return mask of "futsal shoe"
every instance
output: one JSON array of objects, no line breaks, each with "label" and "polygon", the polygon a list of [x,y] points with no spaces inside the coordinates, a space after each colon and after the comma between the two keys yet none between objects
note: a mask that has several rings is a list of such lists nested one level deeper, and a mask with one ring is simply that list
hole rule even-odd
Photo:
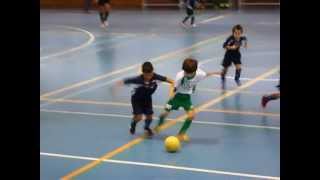
[{"label": "futsal shoe", "polygon": [[192,24],[191,27],[194,28],[198,26],[196,24]]},{"label": "futsal shoe", "polygon": [[235,80],[235,81],[237,85],[237,86],[241,86],[241,81],[239,80]]},{"label": "futsal shoe", "polygon": [[154,129],[155,132],[158,133],[160,132],[160,126],[158,124]]},{"label": "futsal shoe", "polygon": [[267,96],[263,96],[261,100],[261,104],[264,109],[269,101],[269,98]]},{"label": "futsal shoe", "polygon": [[101,23],[100,27],[102,28],[106,28],[106,25],[103,23]]},{"label": "futsal shoe", "polygon": [[151,129],[150,128],[146,128],[144,129],[145,131],[145,135],[151,137],[153,136],[153,133]]},{"label": "futsal shoe", "polygon": [[104,21],[105,28],[106,27],[110,26],[109,25],[108,21]]},{"label": "futsal shoe", "polygon": [[187,24],[186,24],[183,22],[181,22],[180,25],[185,28],[188,28]]},{"label": "futsal shoe", "polygon": [[189,136],[188,135],[184,133],[185,134],[179,134],[176,136],[180,141],[189,142],[190,140]]}]

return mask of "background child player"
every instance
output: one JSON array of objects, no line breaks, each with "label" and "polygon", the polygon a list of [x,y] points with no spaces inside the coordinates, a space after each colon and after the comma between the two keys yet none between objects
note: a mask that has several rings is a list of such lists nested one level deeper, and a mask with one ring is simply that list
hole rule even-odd
[{"label": "background child player", "polygon": [[242,46],[242,42],[244,42],[244,47],[247,48],[247,38],[244,36],[242,36],[243,32],[243,30],[242,26],[238,24],[239,25],[235,25],[232,29],[232,35],[228,37],[226,41],[224,42],[223,47],[226,50],[222,64],[223,68],[221,75],[222,87],[222,89],[225,89],[225,76],[227,73],[229,67],[232,63],[234,64],[236,69],[235,71],[235,75],[234,79],[238,86],[242,85],[241,84],[240,80],[241,70],[241,58],[240,47]]},{"label": "background child player", "polygon": [[[194,22],[195,20],[194,11],[196,7],[196,2],[201,3],[201,1],[199,0],[185,0],[186,9],[186,13],[187,15],[183,20],[181,24],[182,26],[187,27],[187,25],[185,24],[188,19],[191,18],[191,24],[190,22],[191,27],[196,27],[196,24]],[[202,8],[205,6],[201,5]]]},{"label": "background child player", "polygon": [[157,81],[164,81],[170,83],[173,87],[174,81],[164,76],[162,76],[153,72],[153,65],[149,62],[145,62],[142,66],[142,73],[141,75],[125,79],[117,83],[117,86],[124,85],[132,84],[136,85],[136,86],[131,97],[131,102],[133,110],[133,117],[130,128],[130,133],[133,134],[135,133],[136,125],[142,118],[143,114],[146,116],[144,130],[148,136],[152,136],[153,134],[152,130],[150,129],[150,125],[152,121],[153,117],[152,94],[156,91],[157,87]]},{"label": "background child player", "polygon": [[106,28],[109,25],[107,20],[108,20],[109,13],[111,10],[110,0],[96,0],[97,4],[98,4],[100,20],[101,22],[101,26],[102,28]]},{"label": "background child player", "polygon": [[169,100],[165,107],[164,112],[160,115],[158,124],[155,128],[156,131],[159,132],[161,126],[164,122],[165,119],[169,114],[171,110],[177,110],[182,106],[187,113],[187,117],[184,122],[184,123],[177,136],[179,140],[184,141],[189,141],[189,137],[186,134],[187,129],[189,128],[193,119],[194,119],[195,113],[191,100],[191,95],[194,90],[196,85],[202,80],[209,76],[214,75],[220,75],[220,72],[215,72],[207,73],[198,68],[198,63],[196,59],[188,58],[184,60],[182,68],[184,70],[177,73],[175,81],[175,93],[174,97]]}]

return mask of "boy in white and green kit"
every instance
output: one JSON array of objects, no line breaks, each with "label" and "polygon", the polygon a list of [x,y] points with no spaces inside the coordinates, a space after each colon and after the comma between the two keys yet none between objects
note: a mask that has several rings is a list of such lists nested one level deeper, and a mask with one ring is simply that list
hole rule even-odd
[{"label": "boy in white and green kit", "polygon": [[187,113],[187,117],[184,122],[184,123],[177,136],[180,141],[189,141],[189,138],[186,133],[187,129],[190,127],[191,123],[194,118],[195,114],[194,108],[191,99],[191,95],[194,91],[197,84],[202,80],[209,76],[214,75],[221,75],[221,72],[214,72],[208,73],[198,68],[198,63],[196,59],[188,58],[184,60],[182,67],[183,71],[181,71],[176,75],[175,84],[175,95],[168,102],[165,107],[164,112],[160,115],[158,124],[155,128],[156,131],[159,131],[160,126],[163,124],[165,119],[169,114],[171,110],[177,110],[182,106]]}]

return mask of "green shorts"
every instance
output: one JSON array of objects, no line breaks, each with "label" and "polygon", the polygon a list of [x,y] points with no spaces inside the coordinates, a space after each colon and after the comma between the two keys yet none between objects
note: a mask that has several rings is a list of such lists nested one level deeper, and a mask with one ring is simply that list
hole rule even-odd
[{"label": "green shorts", "polygon": [[165,109],[166,111],[177,110],[181,107],[184,108],[185,111],[188,111],[194,108],[193,107],[191,100],[191,96],[188,94],[182,94],[178,93],[171,99],[170,99],[166,105]]}]

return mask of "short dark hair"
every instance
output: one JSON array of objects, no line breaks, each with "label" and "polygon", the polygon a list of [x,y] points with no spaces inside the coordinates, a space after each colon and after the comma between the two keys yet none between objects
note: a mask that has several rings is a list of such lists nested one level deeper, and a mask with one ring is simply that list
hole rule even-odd
[{"label": "short dark hair", "polygon": [[192,73],[196,71],[198,67],[198,63],[197,60],[190,58],[186,58],[183,63],[182,69],[187,73]]},{"label": "short dark hair", "polygon": [[239,24],[238,24],[234,26],[233,25],[232,32],[233,34],[236,30],[240,30],[241,33],[243,33],[243,27]]},{"label": "short dark hair", "polygon": [[148,62],[144,62],[142,66],[142,72],[145,73],[152,73],[154,69],[153,70],[153,66],[152,63],[147,61]]}]

